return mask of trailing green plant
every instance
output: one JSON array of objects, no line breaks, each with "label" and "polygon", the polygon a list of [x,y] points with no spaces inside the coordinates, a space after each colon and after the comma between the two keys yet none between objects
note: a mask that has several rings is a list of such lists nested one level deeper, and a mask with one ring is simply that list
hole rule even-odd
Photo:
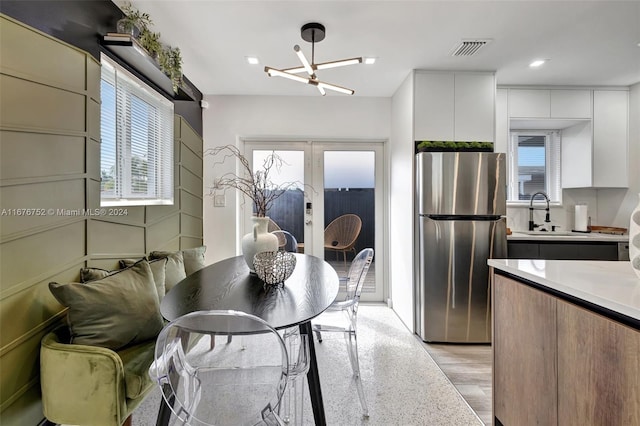
[{"label": "trailing green plant", "polygon": [[121,8],[125,16],[118,21],[118,31],[130,34],[137,38],[139,43],[156,61],[161,69],[171,80],[174,93],[178,94],[178,89],[183,83],[182,66],[183,62],[179,48],[163,45],[161,41],[159,32],[154,32],[150,29],[153,23],[149,14],[141,12],[131,5],[131,3],[127,3]]},{"label": "trailing green plant", "polygon": [[182,64],[183,62],[179,48],[175,48],[168,46],[159,53],[159,63],[162,70],[165,74],[169,76],[172,82],[174,92],[178,93],[178,87],[183,83],[182,70]]},{"label": "trailing green plant", "polygon": [[141,45],[145,48],[150,55],[155,58],[158,58],[163,49],[162,45],[160,41],[160,33],[153,32],[147,28],[146,28],[141,31],[139,40]]},{"label": "trailing green plant", "polygon": [[125,15],[119,22],[123,27],[126,32],[133,34],[134,28],[137,28],[142,34],[142,31],[147,30],[152,24],[152,20],[150,19],[150,15],[146,13],[142,13],[134,7],[133,7],[131,3],[126,3],[122,8],[122,10]]}]

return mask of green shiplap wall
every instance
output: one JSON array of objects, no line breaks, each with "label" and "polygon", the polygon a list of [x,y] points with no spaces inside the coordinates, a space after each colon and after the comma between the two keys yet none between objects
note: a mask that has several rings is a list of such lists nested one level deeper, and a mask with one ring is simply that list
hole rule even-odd
[{"label": "green shiplap wall", "polygon": [[[91,217],[58,214],[59,210],[94,209],[99,207],[100,197],[100,64],[89,54],[10,18],[0,14],[0,361],[0,425],[37,425],[42,419],[39,380],[39,348],[41,338],[64,320],[65,311],[50,294],[47,283],[78,281],[80,267],[89,266],[115,269],[119,259],[141,257],[153,250],[175,250],[202,245],[202,139],[180,116],[175,116],[175,190],[173,206],[145,206],[127,207],[127,215]],[[14,209],[34,209],[27,215]]]}]

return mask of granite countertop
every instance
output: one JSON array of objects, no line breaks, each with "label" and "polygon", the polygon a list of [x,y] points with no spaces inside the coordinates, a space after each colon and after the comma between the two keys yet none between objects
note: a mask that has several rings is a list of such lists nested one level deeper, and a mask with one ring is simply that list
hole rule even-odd
[{"label": "granite countertop", "polygon": [[629,242],[629,234],[617,235],[598,233],[561,232],[521,231],[512,231],[512,234],[507,236],[508,241],[564,241],[593,242]]},{"label": "granite countertop", "polygon": [[607,309],[640,321],[640,279],[634,272],[629,261],[589,261],[555,260],[503,259],[489,259],[488,264],[496,269],[504,271],[514,276],[522,278],[547,288]]}]

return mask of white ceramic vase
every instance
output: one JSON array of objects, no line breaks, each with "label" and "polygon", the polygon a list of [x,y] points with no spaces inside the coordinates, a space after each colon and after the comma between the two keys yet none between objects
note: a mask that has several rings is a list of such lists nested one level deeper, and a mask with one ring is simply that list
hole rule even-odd
[{"label": "white ceramic vase", "polygon": [[252,217],[253,227],[252,232],[245,235],[242,239],[242,252],[245,260],[251,272],[255,273],[253,262],[254,256],[257,253],[268,251],[278,251],[278,237],[268,232],[269,217]]},{"label": "white ceramic vase", "polygon": [[631,264],[637,276],[640,278],[640,201],[631,213],[629,233],[629,252]]}]

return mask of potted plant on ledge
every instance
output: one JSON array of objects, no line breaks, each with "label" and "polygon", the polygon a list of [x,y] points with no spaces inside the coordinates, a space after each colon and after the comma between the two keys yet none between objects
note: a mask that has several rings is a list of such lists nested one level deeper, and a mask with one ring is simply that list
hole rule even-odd
[{"label": "potted plant on ledge", "polygon": [[124,15],[117,23],[117,32],[124,34],[129,34],[135,38],[138,39],[143,31],[148,29],[152,22],[149,14],[140,12],[128,2],[122,8]]}]

